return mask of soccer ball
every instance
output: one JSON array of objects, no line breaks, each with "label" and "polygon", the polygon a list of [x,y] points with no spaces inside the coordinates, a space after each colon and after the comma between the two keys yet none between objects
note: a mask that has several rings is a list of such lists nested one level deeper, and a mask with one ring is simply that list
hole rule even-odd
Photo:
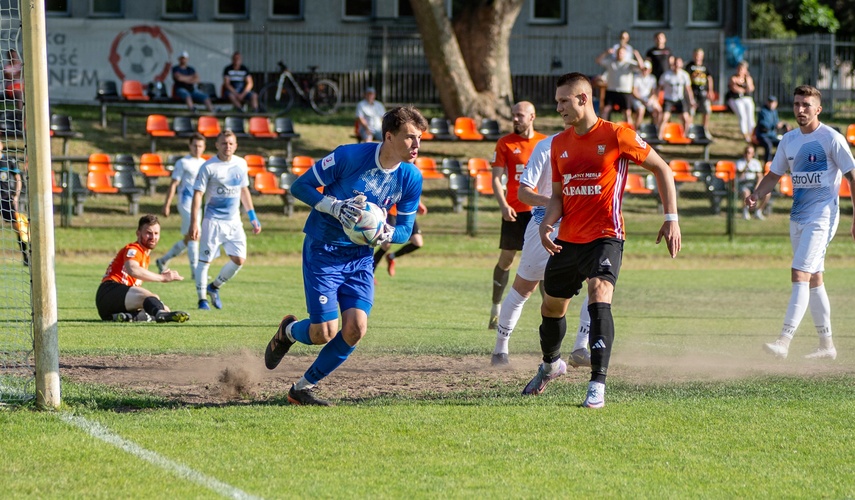
[{"label": "soccer ball", "polygon": [[386,220],[386,213],[377,205],[367,201],[359,218],[352,228],[343,227],[345,233],[354,244],[361,245],[367,245],[374,246]]}]

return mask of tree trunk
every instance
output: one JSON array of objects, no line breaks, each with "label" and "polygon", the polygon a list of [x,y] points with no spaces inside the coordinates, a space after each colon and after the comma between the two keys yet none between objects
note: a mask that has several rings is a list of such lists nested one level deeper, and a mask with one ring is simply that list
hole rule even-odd
[{"label": "tree trunk", "polygon": [[478,120],[482,118],[494,118],[510,122],[513,97],[509,58],[509,42],[511,30],[520,11],[524,0],[481,0],[468,3],[456,16],[453,27],[446,13],[446,0],[410,0],[422,40],[424,49],[445,115],[452,120],[460,116],[469,116]]}]

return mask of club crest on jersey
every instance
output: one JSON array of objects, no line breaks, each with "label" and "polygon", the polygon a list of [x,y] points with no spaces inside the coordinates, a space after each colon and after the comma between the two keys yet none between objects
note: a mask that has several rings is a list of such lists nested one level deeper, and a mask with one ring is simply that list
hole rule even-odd
[{"label": "club crest on jersey", "polygon": [[605,145],[603,144],[597,146],[597,154],[600,155],[604,155],[605,151]]},{"label": "club crest on jersey", "polygon": [[132,258],[137,254],[137,250],[132,248],[128,250],[127,255],[128,258]]},{"label": "club crest on jersey", "polygon": [[328,300],[328,299],[325,295],[321,295],[318,299],[319,303],[323,305],[327,304]]},{"label": "club crest on jersey", "polygon": [[331,154],[327,156],[322,160],[322,168],[325,170],[335,165],[335,161],[334,154]]},{"label": "club crest on jersey", "polygon": [[645,140],[638,134],[637,133],[635,137],[638,144],[641,148],[646,148],[647,146],[647,144]]},{"label": "club crest on jersey", "polygon": [[812,163],[816,162],[817,158],[815,154],[809,154],[808,157],[808,161]]}]

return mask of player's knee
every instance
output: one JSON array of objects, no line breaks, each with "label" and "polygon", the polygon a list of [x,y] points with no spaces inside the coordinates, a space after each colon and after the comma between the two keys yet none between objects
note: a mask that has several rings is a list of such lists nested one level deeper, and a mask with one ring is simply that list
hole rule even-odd
[{"label": "player's knee", "polygon": [[310,325],[310,337],[314,345],[321,345],[330,342],[336,335],[338,331],[338,324],[337,320]]}]

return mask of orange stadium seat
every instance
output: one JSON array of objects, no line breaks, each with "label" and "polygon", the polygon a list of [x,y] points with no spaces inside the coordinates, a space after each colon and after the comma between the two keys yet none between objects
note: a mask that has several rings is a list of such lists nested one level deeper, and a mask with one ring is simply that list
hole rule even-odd
[{"label": "orange stadium seat", "polygon": [[646,186],[645,179],[641,174],[629,173],[627,176],[627,180],[624,191],[629,194],[636,195],[647,195],[652,194],[653,191]]},{"label": "orange stadium seat", "polygon": [[780,185],[780,190],[781,194],[788,197],[792,197],[794,189],[791,176],[788,174],[784,174],[779,181]]},{"label": "orange stadium seat", "polygon": [[57,175],[53,174],[51,176],[52,186],[51,186],[53,195],[54,194],[61,194],[63,191],[62,187],[58,185],[56,180],[56,176]]},{"label": "orange stadium seat", "polygon": [[716,163],[715,168],[715,176],[723,181],[728,182],[736,178],[736,167],[735,162],[727,160],[721,160]]},{"label": "orange stadium seat", "polygon": [[261,138],[276,138],[277,134],[271,131],[271,126],[269,118],[264,116],[252,116],[249,121],[249,134],[254,137]]},{"label": "orange stadium seat", "polygon": [[468,169],[471,176],[475,177],[478,173],[483,172],[488,172],[492,174],[492,169],[489,163],[485,158],[470,158],[468,162]]},{"label": "orange stadium seat", "polygon": [[484,139],[484,136],[478,131],[478,127],[473,118],[467,117],[459,117],[455,120],[454,129],[454,133],[458,138],[462,140],[479,141]]},{"label": "orange stadium seat", "polygon": [[416,158],[415,164],[419,169],[422,175],[423,179],[443,179],[444,177],[442,173],[437,168],[437,164],[433,158],[420,156]]},{"label": "orange stadium seat", "polygon": [[287,191],[279,187],[278,182],[278,177],[273,172],[263,171],[255,175],[254,182],[254,189],[263,195],[271,194],[272,195],[284,195]]},{"label": "orange stadium seat", "polygon": [[140,171],[147,177],[167,177],[171,175],[171,172],[165,168],[162,157],[156,153],[142,153],[140,160]]},{"label": "orange stadium seat", "polygon": [[113,187],[110,181],[110,174],[103,171],[90,171],[87,176],[87,188],[94,193],[109,194],[114,194],[119,192],[118,188]]},{"label": "orange stadium seat", "polygon": [[839,195],[840,197],[851,198],[851,189],[848,181],[844,178],[843,178],[841,182],[841,186],[839,191]]},{"label": "orange stadium seat", "polygon": [[221,131],[219,120],[213,116],[199,116],[197,124],[197,131],[207,138],[217,137]]},{"label": "orange stadium seat", "polygon": [[699,179],[692,174],[693,169],[687,160],[675,159],[670,161],[669,165],[674,175],[674,181],[679,183],[686,182],[695,182]]},{"label": "orange stadium seat", "polygon": [[248,176],[253,177],[262,172],[266,171],[266,161],[264,157],[260,155],[253,154],[249,154],[244,156],[245,161],[246,160],[248,168]]},{"label": "orange stadium seat", "polygon": [[112,160],[108,154],[100,153],[94,153],[89,156],[87,171],[90,172],[105,172],[109,175],[113,175],[114,171],[112,165]]},{"label": "orange stadium seat", "polygon": [[122,82],[122,87],[121,92],[124,99],[132,101],[149,101],[150,99],[148,95],[146,95],[144,88],[140,81],[134,80],[126,80]]},{"label": "orange stadium seat", "polygon": [[488,171],[478,171],[475,175],[475,181],[476,189],[479,194],[492,196],[494,194],[493,177],[492,172]]},{"label": "orange stadium seat", "polygon": [[662,124],[662,139],[669,144],[690,144],[692,143],[691,139],[687,138],[682,124],[677,122],[670,122]]},{"label": "orange stadium seat", "polygon": [[152,114],[147,117],[146,124],[146,133],[151,136],[158,137],[175,137],[175,132],[170,127],[166,116],[161,114]]},{"label": "orange stadium seat", "polygon": [[295,156],[292,161],[291,172],[296,175],[301,175],[310,169],[314,165],[315,161],[311,157],[305,156]]},{"label": "orange stadium seat", "polygon": [[855,146],[855,124],[851,124],[847,126],[846,138],[849,144]]}]

